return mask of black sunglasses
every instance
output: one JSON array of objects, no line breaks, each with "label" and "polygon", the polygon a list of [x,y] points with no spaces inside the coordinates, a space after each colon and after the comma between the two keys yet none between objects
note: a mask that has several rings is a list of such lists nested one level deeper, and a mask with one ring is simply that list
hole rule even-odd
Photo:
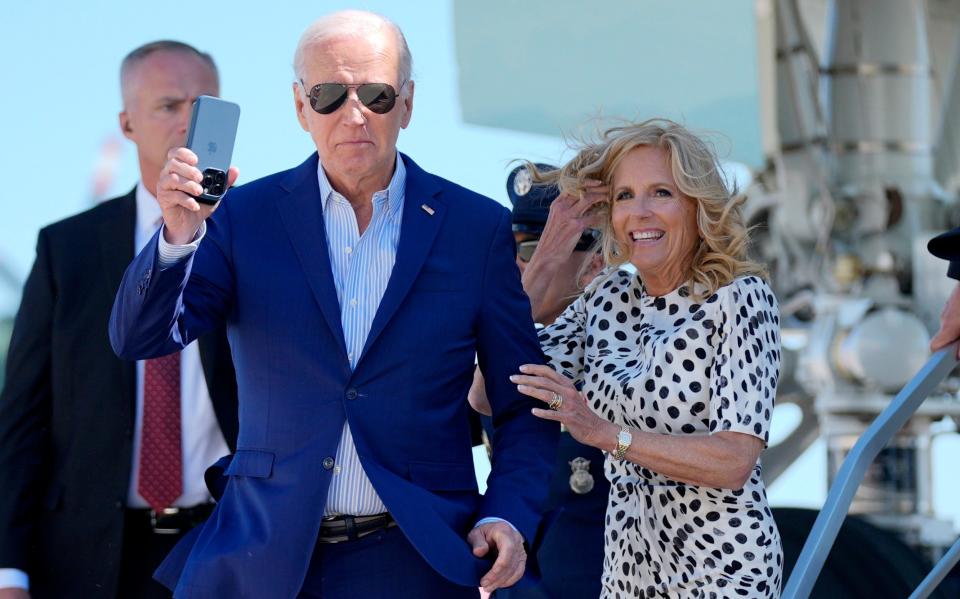
[{"label": "black sunglasses", "polygon": [[[357,96],[361,103],[373,112],[379,114],[389,113],[393,109],[398,94],[394,87],[386,83],[368,83],[351,85],[339,83],[319,83],[311,88],[308,94],[311,106],[318,114],[331,114],[341,107],[346,100],[350,89],[356,89]],[[300,80],[301,86],[306,90],[304,82]],[[401,89],[406,82],[400,84]]]},{"label": "black sunglasses", "polygon": [[[539,243],[539,238],[530,240],[522,241],[516,243],[517,256],[522,262],[526,263],[530,261]],[[596,229],[586,229],[581,236],[574,250],[580,252],[589,250],[600,236],[600,231]]]}]

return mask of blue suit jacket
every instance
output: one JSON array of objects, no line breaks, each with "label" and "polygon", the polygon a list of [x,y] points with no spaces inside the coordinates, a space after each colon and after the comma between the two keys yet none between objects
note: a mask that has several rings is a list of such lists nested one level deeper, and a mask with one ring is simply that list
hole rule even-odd
[{"label": "blue suit jacket", "polygon": [[[348,420],[365,473],[407,537],[437,571],[461,585],[476,585],[491,563],[473,557],[464,537],[478,519],[492,515],[510,521],[529,542],[537,537],[557,439],[556,427],[529,414],[534,401],[519,394],[507,378],[523,363],[543,361],[514,258],[509,212],[497,203],[424,171],[404,155],[407,177],[401,232],[395,266],[355,371],[349,369],[321,210],[316,154],[301,165],[232,190],[208,223],[208,232],[194,256],[165,270],[158,269],[156,237],[128,267],[111,316],[110,335],[116,354],[129,360],[168,354],[225,321],[238,376],[240,429],[236,454],[221,463],[226,482],[217,485],[218,472],[208,473],[223,494],[209,520],[180,543],[157,572],[158,579],[176,590],[177,597],[294,597],[301,587],[318,533],[331,475],[323,460],[334,456],[344,423]],[[485,496],[478,495],[473,466],[466,396],[477,352],[495,415],[497,456]]]}]

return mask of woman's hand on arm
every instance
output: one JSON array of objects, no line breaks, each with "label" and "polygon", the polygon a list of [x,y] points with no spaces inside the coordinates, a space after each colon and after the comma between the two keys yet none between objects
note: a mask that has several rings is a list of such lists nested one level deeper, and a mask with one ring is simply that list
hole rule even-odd
[{"label": "woman's hand on arm", "polygon": [[[562,423],[570,434],[580,443],[604,449],[601,445],[606,437],[612,436],[616,445],[616,436],[619,429],[616,425],[598,416],[590,409],[584,396],[575,388],[573,381],[544,365],[527,364],[520,367],[521,374],[511,376],[511,381],[517,384],[520,392],[544,402],[544,408],[533,408],[533,414],[541,418]],[[550,408],[551,402],[556,408]]]},{"label": "woman's hand on arm", "polygon": [[[749,480],[765,441],[752,435],[727,431],[704,435],[677,435],[654,433],[630,429],[632,441],[624,459],[681,482],[717,488],[739,489]],[[521,367],[521,374],[512,376],[510,380],[518,385],[518,390],[545,403],[545,407],[532,410],[535,416],[561,423],[577,441],[611,453],[615,451],[620,427],[595,414],[587,404],[587,400],[574,386],[571,380],[555,372],[548,366],[527,364]],[[551,401],[556,408],[550,409]]]}]

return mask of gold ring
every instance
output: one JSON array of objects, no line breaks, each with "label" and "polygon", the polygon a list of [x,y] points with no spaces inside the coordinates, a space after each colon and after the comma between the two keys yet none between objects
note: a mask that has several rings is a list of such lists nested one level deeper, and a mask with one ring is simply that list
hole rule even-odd
[{"label": "gold ring", "polygon": [[563,397],[559,394],[553,391],[553,400],[549,404],[549,408],[553,410],[559,410],[562,405],[563,401]]}]

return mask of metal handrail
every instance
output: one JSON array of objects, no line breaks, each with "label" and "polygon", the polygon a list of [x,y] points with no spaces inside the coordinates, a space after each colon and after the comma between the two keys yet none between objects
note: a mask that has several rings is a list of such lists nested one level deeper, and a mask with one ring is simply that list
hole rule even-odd
[{"label": "metal handrail", "polygon": [[932,593],[957,563],[960,562],[960,540],[957,540],[954,544],[925,578],[917,588],[910,596],[909,599],[924,599]]},{"label": "metal handrail", "polygon": [[928,396],[957,365],[958,342],[934,353],[917,374],[897,395],[861,436],[845,459],[829,492],[823,508],[820,512],[807,539],[782,595],[783,599],[806,599],[810,594],[834,543],[857,490],[869,466],[888,442],[904,425]]}]

